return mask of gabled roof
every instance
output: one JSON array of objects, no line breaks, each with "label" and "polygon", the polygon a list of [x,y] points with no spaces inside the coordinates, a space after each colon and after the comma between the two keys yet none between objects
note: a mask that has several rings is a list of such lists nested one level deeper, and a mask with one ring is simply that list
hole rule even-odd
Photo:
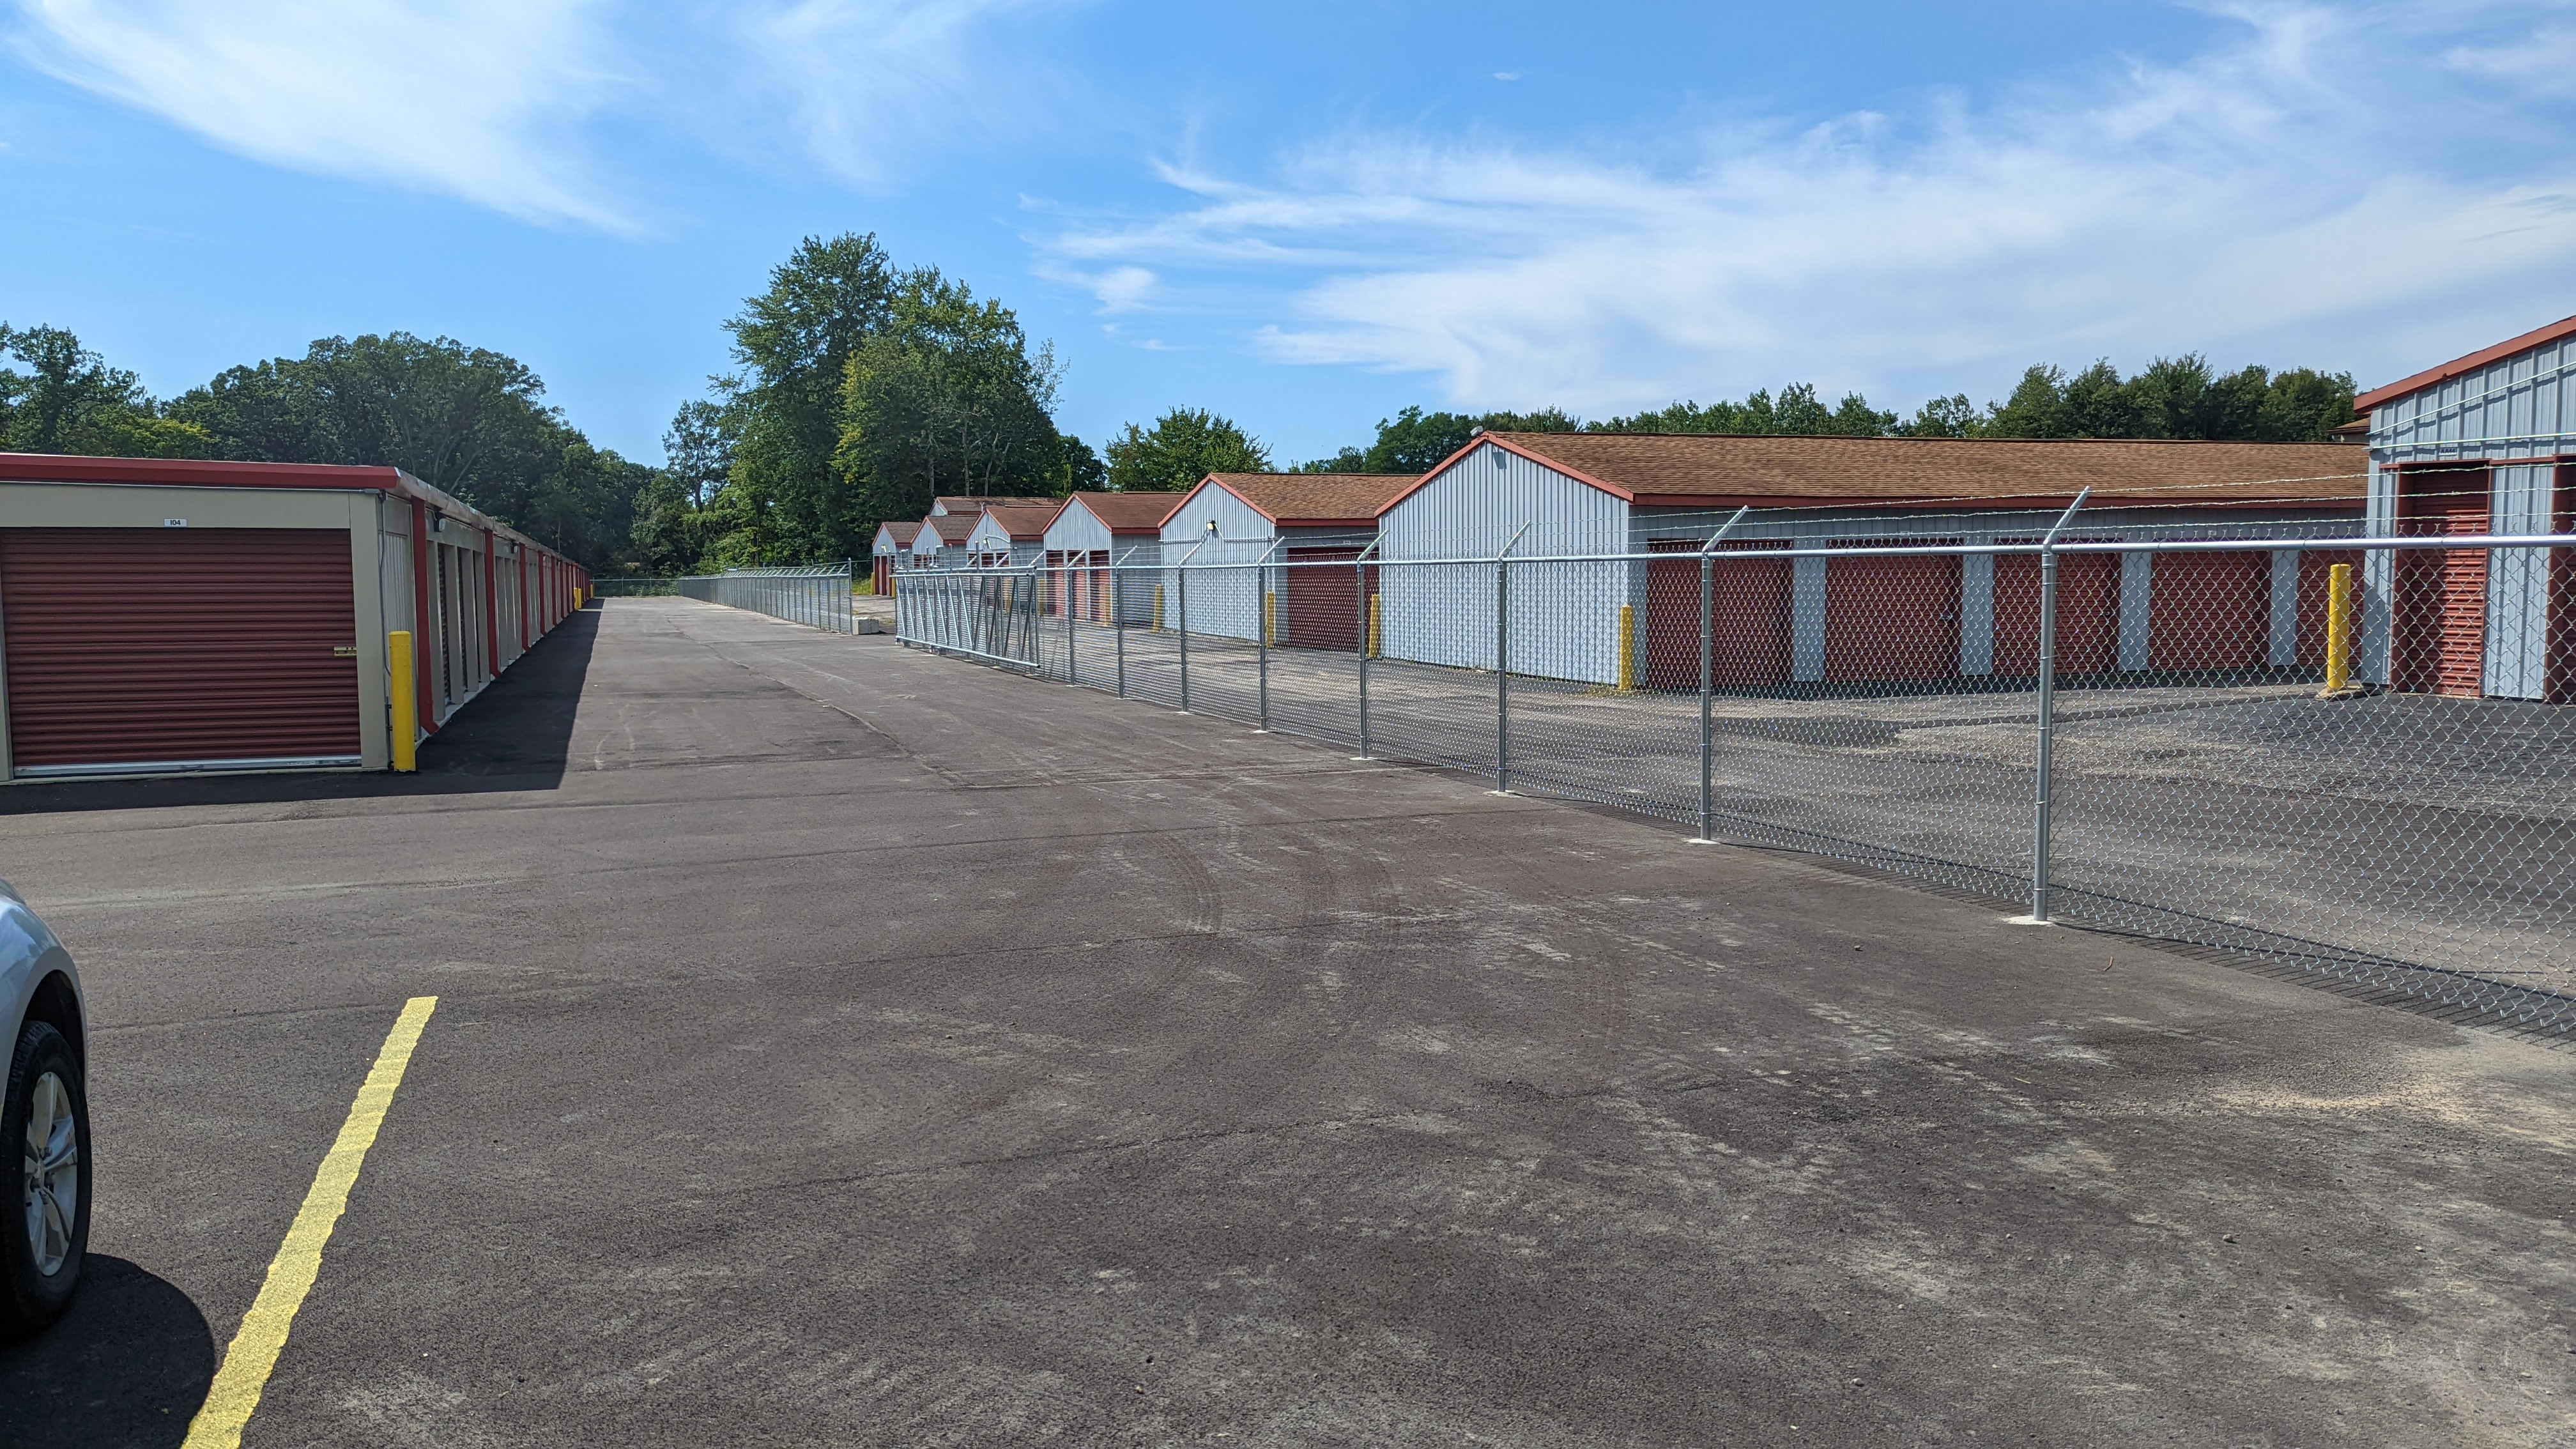
[{"label": "gabled roof", "polygon": [[1009,496],[975,496],[941,495],[933,499],[932,516],[963,515],[972,518],[991,506],[1042,505],[1052,507],[1058,501],[1052,498]]},{"label": "gabled roof", "polygon": [[[980,514],[951,513],[930,516],[923,520],[921,528],[941,546],[961,545],[972,532],[980,518]],[[915,546],[917,551],[926,541],[917,536]]]},{"label": "gabled roof", "polygon": [[2366,413],[2381,404],[2433,386],[2457,376],[2473,372],[2514,355],[2576,334],[2576,316],[2572,316],[2389,384],[2364,392],[2355,398],[2356,411]]},{"label": "gabled roof", "polygon": [[899,550],[911,546],[923,525],[918,522],[887,521],[880,524],[880,533],[887,535]]},{"label": "gabled roof", "polygon": [[1014,541],[1041,539],[1061,506],[1051,499],[1039,504],[988,507],[982,511],[982,519],[988,519]]},{"label": "gabled roof", "polygon": [[1446,473],[1481,445],[1489,442],[1637,504],[1692,507],[2012,500],[2025,505],[2068,499],[2089,486],[2096,501],[2220,502],[2360,500],[2368,460],[2362,449],[2342,443],[2286,444],[2128,440],[2009,440],[1683,434],[1492,434],[1480,435],[1421,481]]},{"label": "gabled roof", "polygon": [[1155,533],[1188,496],[1183,492],[1077,492],[1065,501],[1068,506],[1078,502],[1112,533]]},{"label": "gabled roof", "polygon": [[1208,475],[1201,486],[1211,482],[1226,489],[1276,525],[1298,527],[1337,526],[1353,527],[1372,526],[1379,512],[1419,483],[1415,476],[1398,474],[1284,474],[1228,473]]}]

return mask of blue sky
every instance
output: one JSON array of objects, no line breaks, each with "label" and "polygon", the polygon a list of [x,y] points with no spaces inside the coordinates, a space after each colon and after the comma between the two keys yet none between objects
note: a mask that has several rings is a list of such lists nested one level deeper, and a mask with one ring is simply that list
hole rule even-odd
[{"label": "blue sky", "polygon": [[900,261],[933,263],[1012,305],[1069,367],[1058,421],[1093,441],[1175,404],[1214,407],[1252,428],[1284,463],[1327,454],[1399,407],[1563,406],[1594,415],[1805,380],[1906,410],[1937,392],[1999,396],[2028,361],[2143,363],[2161,352],[2343,368],[2381,382],[2576,310],[2576,8],[2566,4],[1731,4],[1051,3],[1047,0],[817,0],[657,6],[529,0],[22,0],[0,23],[0,320],[68,326],[164,394],[325,335],[408,328],[513,353],[595,440],[652,461],[671,411],[728,362],[719,324],[803,235],[874,230]]}]

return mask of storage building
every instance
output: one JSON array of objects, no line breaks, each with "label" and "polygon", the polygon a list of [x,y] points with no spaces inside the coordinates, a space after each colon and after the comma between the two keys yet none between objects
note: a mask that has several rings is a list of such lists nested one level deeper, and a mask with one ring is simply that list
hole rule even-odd
[{"label": "storage building", "polygon": [[576,564],[398,469],[0,454],[0,779],[281,768],[388,767],[391,757],[388,632],[412,632],[419,736],[427,736],[572,611],[589,578]]},{"label": "storage building", "polygon": [[1043,555],[1046,530],[1059,508],[1054,501],[1038,504],[994,504],[978,514],[964,545],[968,565],[976,567],[1024,566],[1037,562]]},{"label": "storage building", "polygon": [[[2358,396],[2355,407],[2367,418],[2370,455],[2369,532],[2375,536],[2576,533],[2576,318],[2569,318]],[[2576,548],[2379,551],[2366,562],[2359,678],[2406,692],[2576,702]]]},{"label": "storage building", "polygon": [[1261,569],[1211,567],[1259,563],[1306,564],[1354,563],[1377,535],[1377,514],[1416,481],[1408,475],[1336,474],[1211,474],[1185,496],[1160,527],[1170,623],[1179,607],[1181,561],[1209,570],[1188,580],[1188,630],[1252,640],[1259,621],[1268,616],[1274,642],[1284,646],[1356,649],[1358,645],[1359,568]]},{"label": "storage building", "polygon": [[893,588],[892,575],[900,568],[911,566],[905,560],[923,525],[917,522],[889,522],[880,524],[873,541],[871,551],[871,566],[874,592],[880,596],[891,594]]},{"label": "storage building", "polygon": [[[2331,536],[2360,532],[2365,458],[2351,445],[1606,434],[1488,434],[1470,443],[1388,506],[1380,521],[1384,560],[1492,559],[1518,534],[1514,558],[1627,556],[1512,570],[1513,670],[1599,684],[1696,687],[1699,643],[1697,551],[1740,505],[1758,510],[1723,546],[1732,553],[1799,547],[2035,541],[2081,488],[2094,489],[2077,537]],[[2026,674],[2036,668],[2037,564],[2034,557],[1894,555],[1723,562],[1713,573],[1717,681],[1730,685],[1857,683]],[[2290,666],[2314,648],[2299,622],[2321,604],[2328,555],[2283,551],[2069,556],[2061,571],[2061,669],[2206,671]],[[1495,593],[1489,568],[1383,569],[1380,649],[1385,656],[1475,668],[1492,664]]]},{"label": "storage building", "polygon": [[1065,500],[1046,529],[1043,541],[1047,566],[1056,571],[1050,594],[1050,610],[1060,611],[1067,595],[1077,616],[1101,623],[1111,623],[1113,594],[1119,601],[1116,612],[1126,624],[1149,624],[1151,584],[1125,588],[1110,566],[1159,563],[1162,526],[1186,495],[1166,492],[1078,492]]},{"label": "storage building", "polygon": [[944,569],[964,567],[968,563],[967,541],[981,517],[980,512],[933,512],[923,519],[912,545],[911,567],[923,569]]}]

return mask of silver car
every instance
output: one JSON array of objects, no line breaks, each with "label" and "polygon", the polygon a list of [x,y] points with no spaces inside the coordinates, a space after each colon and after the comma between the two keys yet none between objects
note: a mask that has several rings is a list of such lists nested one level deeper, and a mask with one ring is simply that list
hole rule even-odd
[{"label": "silver car", "polygon": [[84,1261],[89,1225],[91,1150],[84,1081],[86,1046],[84,1003],[73,962],[58,940],[5,881],[0,883],[0,1050],[6,1050],[5,1102],[0,1107],[0,1197],[20,1210],[0,1226],[0,1341],[44,1327],[62,1313],[76,1285]]}]

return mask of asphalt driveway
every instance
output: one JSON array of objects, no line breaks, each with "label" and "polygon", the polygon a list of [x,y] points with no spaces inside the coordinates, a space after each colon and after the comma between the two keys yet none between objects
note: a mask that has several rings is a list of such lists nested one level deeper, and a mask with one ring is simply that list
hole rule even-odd
[{"label": "asphalt driveway", "polygon": [[557,635],[429,747],[422,775],[0,789],[0,863],[80,957],[92,996],[98,1276],[50,1335],[0,1353],[0,1441],[175,1445],[403,1001],[440,996],[245,1444],[1853,1444],[2520,1445],[2576,1442],[2576,1271],[2566,1216],[2576,1149],[2576,1055],[2097,934],[2007,926],[1990,907],[1758,850],[1690,846],[1666,827],[1077,690],[677,599],[616,600]]}]

